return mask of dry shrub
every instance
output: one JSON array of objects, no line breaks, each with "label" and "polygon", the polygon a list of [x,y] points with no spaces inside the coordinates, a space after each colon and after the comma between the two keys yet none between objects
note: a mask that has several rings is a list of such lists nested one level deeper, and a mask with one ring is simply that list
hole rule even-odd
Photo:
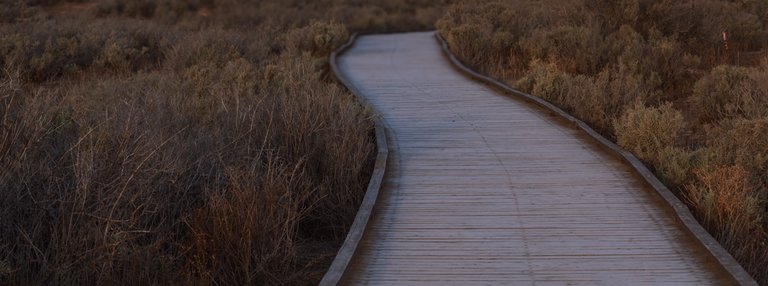
[{"label": "dry shrub", "polygon": [[544,63],[535,59],[530,65],[531,69],[528,74],[517,81],[516,86],[523,91],[542,98],[561,107],[587,122],[604,134],[611,136],[613,127],[613,119],[620,115],[625,105],[646,98],[647,92],[642,89],[640,84],[626,68],[618,67],[618,71],[605,71],[595,78],[584,75],[573,76],[561,71],[555,63]]},{"label": "dry shrub", "polygon": [[515,85],[522,91],[526,92],[556,104],[561,104],[565,102],[568,96],[569,88],[569,84],[571,76],[561,71],[555,63],[545,63],[539,60],[535,60],[529,64],[531,68],[529,73],[524,77],[517,81]]},{"label": "dry shrub", "polygon": [[63,75],[79,74],[93,65],[117,72],[136,71],[140,69],[152,68],[163,60],[161,40],[165,35],[154,27],[133,21],[107,21],[88,23],[78,20],[61,20],[59,21],[48,21],[29,27],[27,23],[17,23],[0,28],[4,36],[0,40],[1,62],[5,70],[20,71],[25,79],[39,82],[57,78]]},{"label": "dry shrub", "polygon": [[[609,35],[606,40],[607,51],[604,55],[605,59],[615,59],[615,64],[608,64],[606,68],[611,68],[619,65],[628,68],[632,76],[640,80],[639,84],[650,93],[643,99],[650,103],[659,103],[665,99],[675,99],[686,93],[694,80],[694,75],[691,71],[700,65],[700,58],[684,51],[679,41],[671,37],[665,37],[656,33],[652,33],[646,38],[628,25],[623,25],[615,32]],[[661,93],[666,90],[666,94]]]},{"label": "dry shrub", "polygon": [[[13,270],[8,283],[41,283],[52,280],[62,284],[120,284],[153,281],[163,284],[185,281],[189,283],[289,283],[309,284],[317,281],[349,226],[363,193],[372,152],[370,115],[339,87],[323,83],[308,57],[291,56],[292,60],[281,62],[274,78],[283,84],[261,90],[238,88],[237,71],[249,71],[242,58],[229,63],[234,73],[224,72],[203,96],[190,96],[192,87],[183,75],[148,74],[80,86],[65,92],[41,91],[34,97],[23,93],[3,101],[2,110],[15,110],[3,120],[3,173],[0,179],[3,190],[0,228],[4,229],[0,254]],[[188,257],[186,253],[205,254],[199,257]]]},{"label": "dry shrub", "polygon": [[758,119],[746,119],[728,120],[721,122],[717,128],[711,131],[713,136],[707,143],[708,147],[711,148],[711,160],[719,164],[734,164],[744,167],[750,180],[752,186],[756,191],[763,192],[763,196],[768,197],[768,162],[768,118],[762,118]]},{"label": "dry shrub", "polygon": [[749,75],[750,71],[746,68],[730,66],[718,66],[709,73],[696,82],[693,91],[693,100],[700,112],[699,116],[701,120],[707,122],[716,121],[725,118],[730,118],[742,116],[749,118],[755,118],[768,114],[768,96]]},{"label": "dry shrub", "polygon": [[530,36],[519,40],[523,55],[527,58],[532,59],[547,59],[556,63],[561,70],[569,73],[594,74],[600,69],[600,59],[602,52],[602,38],[598,32],[594,28],[579,26],[558,26],[554,27],[538,29],[533,31]]},{"label": "dry shrub", "polygon": [[673,108],[671,104],[667,103],[659,107],[647,107],[640,103],[636,103],[633,107],[629,109],[619,118],[614,123],[614,128],[618,144],[633,153],[641,159],[654,165],[658,164],[660,160],[659,155],[664,148],[668,146],[675,146],[680,140],[680,133],[684,126],[683,117],[681,113]]},{"label": "dry shrub", "polygon": [[692,182],[694,178],[693,170],[699,163],[700,157],[702,152],[700,150],[690,151],[685,148],[670,146],[666,146],[658,154],[658,159],[657,172],[664,181],[675,189],[680,188]]},{"label": "dry shrub", "polygon": [[514,13],[507,4],[490,2],[480,2],[471,4],[451,6],[446,13],[436,24],[441,33],[445,38],[453,52],[463,61],[469,65],[483,69],[491,68],[498,69],[499,65],[503,65],[504,61],[516,40],[516,36],[501,28],[499,23],[514,18],[510,16]]},{"label": "dry shrub", "polygon": [[[551,5],[538,1],[516,1],[512,2],[496,1],[476,1],[466,0],[450,6],[436,24],[439,31],[446,39],[452,51],[464,62],[483,71],[491,72],[495,74],[504,74],[503,79],[517,77],[534,58],[523,53],[522,39],[530,38],[530,48],[537,50],[531,52],[542,53],[548,56],[546,45],[561,38],[568,40],[568,44],[555,45],[560,51],[573,46],[583,46],[574,37],[583,36],[574,34],[583,31],[576,29],[571,29],[569,25],[580,27],[590,27],[589,15],[580,14],[583,10],[571,10],[575,5],[571,2],[561,3],[553,9]],[[546,37],[537,36],[539,27],[557,26],[559,23],[562,31],[553,31]],[[568,61],[567,57],[558,57],[564,61]],[[542,56],[540,60],[551,60]]]},{"label": "dry shrub", "polygon": [[481,66],[488,58],[478,56],[486,49],[484,41],[486,38],[491,37],[490,25],[474,24],[468,24],[451,30],[451,32],[446,35],[446,40],[449,44],[453,52],[473,66]]},{"label": "dry shrub", "polygon": [[11,3],[4,3],[0,8],[0,23],[12,23],[21,16],[22,10],[24,6],[17,2]]},{"label": "dry shrub", "polygon": [[569,111],[589,124],[601,133],[610,135],[612,130],[611,123],[615,117],[621,106],[611,100],[611,97],[604,95],[605,90],[596,84],[594,78],[584,75],[577,75],[570,80],[567,86],[567,97],[564,106],[568,106]]},{"label": "dry shrub", "polygon": [[[645,84],[647,81],[637,72],[637,66],[628,66],[620,63],[615,65],[609,65],[598,74],[595,79],[595,84],[601,92],[600,96],[601,108],[602,113],[606,114],[606,118],[615,118],[623,114],[627,106],[639,102],[645,103],[650,101],[656,97],[657,92]],[[612,126],[612,123],[607,124]]]},{"label": "dry shrub", "polygon": [[601,26],[609,29],[616,28],[623,25],[629,25],[636,26],[642,15],[641,12],[641,0],[587,0],[584,1],[586,8],[595,13],[597,17],[596,18],[601,22]]},{"label": "dry shrub", "polygon": [[176,23],[181,17],[196,11],[202,8],[213,6],[216,1],[212,0],[107,0],[98,2],[92,12],[99,17],[106,17],[112,15],[118,15],[136,18],[151,18],[166,23]]},{"label": "dry shrub", "polygon": [[677,35],[684,39],[687,50],[695,52],[703,56],[709,53],[723,53],[724,49],[722,37],[722,32],[727,32],[731,48],[739,50],[752,50],[765,44],[765,30],[757,14],[744,7],[736,1],[700,0],[687,0],[685,1],[662,1],[651,4],[648,10],[650,25],[662,30],[665,34],[673,36]]},{"label": "dry shrub", "polygon": [[744,168],[738,165],[729,166],[711,166],[696,171],[697,183],[686,186],[685,197],[692,207],[694,212],[702,223],[728,251],[732,253],[743,266],[759,281],[767,278],[761,263],[768,260],[768,251],[764,246],[767,235],[764,223],[765,217],[764,213],[765,207],[764,199],[757,196],[748,179],[748,175]]},{"label": "dry shrub", "polygon": [[754,226],[760,225],[761,217],[759,200],[754,196],[754,192],[749,185],[746,172],[741,166],[736,165],[732,166],[717,166],[710,169],[700,169],[695,172],[698,182],[694,185],[689,185],[686,189],[686,197],[695,207],[696,213],[704,219],[705,226],[717,228],[722,230],[717,239],[727,245],[739,243],[736,241],[727,241],[726,238],[733,238],[737,236],[751,234]]},{"label": "dry shrub", "polygon": [[432,29],[443,8],[454,0],[368,0],[364,1],[352,0],[317,1],[253,1],[231,0],[215,0],[215,7],[210,16],[211,21],[228,28],[238,27],[243,28],[249,28],[257,25],[287,27],[303,27],[315,20],[333,20],[343,22],[349,30],[359,32],[390,32]]},{"label": "dry shrub", "polygon": [[289,50],[300,52],[305,51],[317,56],[327,55],[331,53],[334,49],[347,41],[349,36],[348,32],[345,26],[339,23],[333,22],[321,22],[315,21],[303,28],[294,30],[287,36],[286,43]]},{"label": "dry shrub", "polygon": [[105,40],[100,53],[95,60],[95,64],[112,70],[125,72],[132,71],[158,63],[162,60],[160,37],[155,34],[151,34],[141,30],[127,31],[118,31],[111,32],[110,37]]}]

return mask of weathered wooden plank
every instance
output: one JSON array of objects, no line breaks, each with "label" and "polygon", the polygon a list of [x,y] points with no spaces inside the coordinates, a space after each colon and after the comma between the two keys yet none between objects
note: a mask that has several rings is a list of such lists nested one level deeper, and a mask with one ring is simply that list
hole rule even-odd
[{"label": "weathered wooden plank", "polygon": [[501,284],[557,285],[633,284],[708,285],[736,284],[731,277],[677,219],[675,215],[632,168],[584,134],[573,123],[555,116],[550,112],[500,94],[457,73],[444,58],[431,33],[410,33],[361,37],[353,48],[338,59],[340,72],[381,116],[389,131],[389,158],[380,196],[370,221],[342,279],[342,285],[394,285],[447,284],[474,285]]}]

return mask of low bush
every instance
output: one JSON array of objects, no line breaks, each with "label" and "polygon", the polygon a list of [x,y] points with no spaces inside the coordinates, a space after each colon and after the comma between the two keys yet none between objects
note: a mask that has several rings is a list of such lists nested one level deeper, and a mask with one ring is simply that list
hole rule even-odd
[{"label": "low bush", "polygon": [[662,149],[658,154],[658,159],[657,172],[667,185],[672,186],[671,190],[677,190],[691,183],[694,179],[693,170],[698,166],[702,150],[690,151],[683,147],[667,146]]},{"label": "low bush", "polygon": [[308,52],[316,56],[328,55],[337,47],[345,43],[348,39],[349,35],[346,27],[339,23],[311,22],[309,25],[301,29],[293,30],[291,34],[287,35],[285,41],[288,49],[301,52]]},{"label": "low bush", "polygon": [[721,122],[717,128],[711,130],[713,136],[708,140],[707,145],[711,149],[710,158],[714,163],[721,164],[738,165],[743,167],[750,181],[750,185],[758,192],[763,192],[765,197],[768,198],[768,171],[768,118],[760,118],[758,119],[744,119],[728,120]]},{"label": "low bush", "polygon": [[92,12],[98,17],[107,17],[111,15],[118,15],[136,18],[151,18],[164,23],[176,23],[181,17],[194,12],[204,7],[212,7],[215,1],[211,0],[116,0],[106,0],[98,2]]},{"label": "low bush", "polygon": [[560,70],[556,63],[545,63],[535,60],[529,64],[530,68],[528,74],[517,81],[516,86],[521,90],[549,101],[563,108],[589,123],[599,131],[609,136],[613,135],[613,120],[620,115],[627,104],[647,98],[648,92],[643,89],[640,83],[629,70],[623,67],[616,67],[616,70],[606,70],[596,77],[592,77],[585,75],[579,75],[573,76]]},{"label": "low bush", "polygon": [[0,27],[5,36],[0,41],[1,61],[5,70],[19,70],[25,79],[38,82],[49,80],[65,75],[71,75],[83,72],[93,66],[97,66],[116,72],[132,71],[153,67],[162,61],[161,40],[164,36],[158,29],[133,21],[109,21],[94,23],[85,23],[81,21],[61,20],[63,21],[49,21],[26,28],[27,24],[21,23]]},{"label": "low bush", "polygon": [[[765,44],[765,31],[758,14],[740,4],[752,1],[747,1],[692,0],[684,1],[661,1],[648,5],[648,25],[660,29],[665,35],[676,36],[684,40],[686,50],[692,51],[701,56],[712,56],[716,54],[722,54],[726,52],[721,33],[726,32],[731,50],[751,50],[759,48]],[[713,59],[713,62],[718,62],[722,59]]]},{"label": "low bush", "polygon": [[614,128],[618,144],[636,155],[641,159],[654,165],[658,165],[660,161],[660,152],[668,146],[676,146],[680,141],[681,137],[680,133],[684,126],[683,117],[681,113],[673,108],[671,104],[665,104],[659,107],[647,107],[640,103],[636,103],[633,107],[629,109],[619,118],[614,123]]},{"label": "low bush", "polygon": [[[558,26],[550,28],[543,28],[532,31],[531,35],[520,40],[519,44],[525,57],[531,59],[540,59],[552,61],[562,70],[568,73],[575,74],[595,74],[601,67],[600,59],[602,52],[601,48],[603,39],[595,29],[589,27],[577,26]],[[481,41],[476,44],[483,43]]]},{"label": "low bush", "polygon": [[758,87],[758,83],[749,76],[749,69],[741,67],[725,66],[718,66],[709,73],[697,81],[693,89],[693,99],[700,113],[700,119],[706,122],[716,121],[725,118],[730,118],[741,116],[749,118],[753,118],[768,115],[768,94]]},{"label": "low bush", "polygon": [[697,216],[704,227],[708,229],[723,246],[739,260],[746,270],[754,274],[754,279],[761,280],[766,278],[759,263],[768,259],[768,251],[764,246],[766,234],[764,210],[765,206],[764,198],[760,197],[750,185],[747,173],[744,168],[738,165],[727,165],[721,166],[713,165],[696,171],[696,183],[688,185],[685,190],[685,198],[693,206],[692,210]]},{"label": "low bush", "polygon": [[492,68],[498,70],[503,67],[510,50],[520,35],[515,35],[505,30],[503,26],[498,24],[509,19],[515,19],[510,14],[515,13],[507,4],[491,2],[479,2],[475,5],[453,6],[447,10],[445,16],[436,23],[452,51],[467,64],[481,69]]},{"label": "low bush", "polygon": [[515,85],[518,89],[557,104],[562,104],[568,99],[569,85],[571,76],[561,71],[555,63],[545,63],[539,60],[534,60],[530,65],[531,68],[529,74],[517,81]]}]

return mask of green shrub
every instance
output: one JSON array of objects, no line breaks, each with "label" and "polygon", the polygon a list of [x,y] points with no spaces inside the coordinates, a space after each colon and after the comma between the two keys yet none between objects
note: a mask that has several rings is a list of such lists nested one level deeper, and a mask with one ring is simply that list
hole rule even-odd
[{"label": "green shrub", "polygon": [[658,165],[660,161],[659,155],[667,146],[674,146],[678,144],[681,138],[681,132],[684,127],[683,117],[681,113],[673,108],[671,104],[667,103],[659,107],[647,107],[640,103],[636,103],[633,107],[629,109],[619,118],[614,123],[614,128],[618,144],[634,154],[641,159],[654,165]]},{"label": "green shrub", "polygon": [[693,91],[693,100],[700,113],[699,118],[706,122],[716,121],[725,118],[741,117],[754,118],[768,114],[768,94],[759,88],[758,83],[749,76],[750,71],[746,68],[729,66],[718,66],[709,73],[696,82]]}]

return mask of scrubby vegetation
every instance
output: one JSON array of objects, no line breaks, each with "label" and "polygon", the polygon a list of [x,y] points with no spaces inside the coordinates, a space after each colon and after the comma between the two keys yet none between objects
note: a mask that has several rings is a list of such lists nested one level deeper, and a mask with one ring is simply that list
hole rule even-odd
[{"label": "scrubby vegetation", "polygon": [[428,27],[441,13],[429,1],[240,1],[234,0],[92,1],[32,0],[0,3],[0,229],[0,285],[123,285],[127,284],[194,285],[315,285],[327,268],[351,224],[368,181],[373,152],[371,113],[329,77],[326,57],[330,52],[348,39],[349,31],[415,29]]},{"label": "scrubby vegetation", "polygon": [[768,42],[768,4],[764,1],[691,0],[677,1],[624,0],[620,1],[586,0],[560,1],[488,1],[467,0],[451,5],[437,24],[438,29],[461,60],[473,67],[556,104],[580,118],[642,159],[687,203],[703,224],[761,284],[768,284],[768,201]]}]

